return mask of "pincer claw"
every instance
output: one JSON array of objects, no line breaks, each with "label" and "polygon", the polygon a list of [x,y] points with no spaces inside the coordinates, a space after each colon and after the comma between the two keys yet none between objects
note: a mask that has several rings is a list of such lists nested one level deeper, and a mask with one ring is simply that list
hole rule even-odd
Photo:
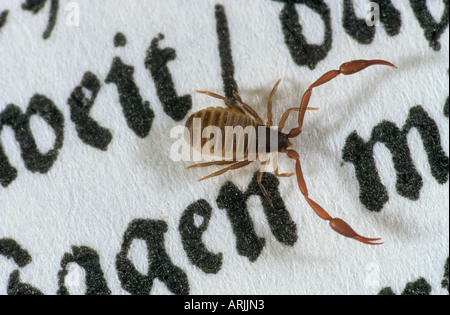
[{"label": "pincer claw", "polygon": [[330,227],[338,233],[346,237],[352,238],[356,240],[365,244],[372,245],[379,245],[383,244],[382,242],[378,242],[381,238],[369,238],[361,236],[354,231],[345,221],[339,218],[332,218],[330,221]]}]

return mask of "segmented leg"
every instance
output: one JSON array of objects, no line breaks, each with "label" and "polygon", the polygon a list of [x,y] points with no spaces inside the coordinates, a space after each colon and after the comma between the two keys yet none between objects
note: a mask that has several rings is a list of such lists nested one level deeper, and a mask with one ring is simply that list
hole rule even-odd
[{"label": "segmented leg", "polygon": [[302,173],[299,156],[297,152],[293,150],[285,150],[288,156],[296,161],[296,171],[298,183],[300,190],[308,203],[312,208],[318,216],[324,220],[328,220],[330,227],[338,233],[342,235],[347,237],[352,238],[363,243],[371,245],[378,245],[383,243],[381,242],[376,242],[381,238],[368,238],[361,236],[354,231],[346,222],[339,218],[332,218],[321,206],[308,197],[308,190]]},{"label": "segmented leg", "polygon": [[201,181],[213,177],[218,176],[230,170],[232,170],[244,167],[249,164],[253,162],[254,161],[248,161],[248,160],[246,161],[236,162],[230,166],[209,175],[198,180]]},{"label": "segmented leg", "polygon": [[[289,108],[283,115],[278,125],[278,131],[280,131],[281,132],[284,127],[285,124],[287,119],[292,111],[300,111],[300,108],[296,107],[292,108]],[[317,110],[320,108],[314,107],[307,107],[306,110]]]},{"label": "segmented leg", "polygon": [[273,155],[273,161],[274,175],[278,177],[289,177],[295,175],[295,173],[279,173],[278,170],[278,152],[274,152]]},{"label": "segmented leg", "polygon": [[240,107],[232,100],[228,98],[212,92],[208,91],[204,91],[194,90],[198,93],[205,94],[209,96],[223,100],[227,105],[236,110],[244,114],[245,114],[244,110]]},{"label": "segmented leg", "polygon": [[244,103],[239,95],[236,91],[232,91],[233,95],[238,101],[245,110],[253,116],[258,124],[263,125],[265,125],[264,124],[262,120],[256,111],[249,106],[248,104]]},{"label": "segmented leg", "polygon": [[267,109],[267,118],[268,120],[266,125],[267,127],[271,127],[273,125],[272,116],[272,98],[276,91],[281,81],[281,79],[279,79],[274,86],[268,98]]},{"label": "segmented leg", "polygon": [[187,169],[198,167],[205,167],[215,165],[224,165],[233,164],[237,162],[235,161],[210,161],[212,162],[208,162],[200,163],[188,166]]},{"label": "segmented leg", "polygon": [[267,164],[267,161],[262,161],[264,162],[261,162],[260,168],[257,174],[257,182],[263,194],[271,206],[273,206],[273,204],[266,190],[262,184],[262,179],[264,172],[262,172],[263,167]]},{"label": "segmented leg", "polygon": [[288,135],[290,137],[294,137],[300,134],[302,126],[305,113],[312,93],[312,89],[325,83],[335,78],[340,74],[348,75],[356,73],[370,66],[375,65],[383,65],[390,66],[396,68],[396,66],[391,63],[387,61],[381,60],[353,60],[345,63],[340,66],[339,70],[333,70],[329,71],[323,75],[311,85],[304,94],[301,101],[299,113],[298,118],[298,127],[291,129]]}]

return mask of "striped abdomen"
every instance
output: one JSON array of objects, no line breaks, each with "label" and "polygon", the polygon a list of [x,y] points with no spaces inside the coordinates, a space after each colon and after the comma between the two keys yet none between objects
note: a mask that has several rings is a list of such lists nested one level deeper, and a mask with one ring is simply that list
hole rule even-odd
[{"label": "striped abdomen", "polygon": [[258,124],[252,118],[233,109],[221,107],[209,107],[191,115],[187,120],[185,125],[190,134],[185,134],[185,138],[194,149],[205,154],[214,155],[225,159],[236,160],[240,160],[246,158],[251,154],[256,153],[257,141],[257,130]]}]

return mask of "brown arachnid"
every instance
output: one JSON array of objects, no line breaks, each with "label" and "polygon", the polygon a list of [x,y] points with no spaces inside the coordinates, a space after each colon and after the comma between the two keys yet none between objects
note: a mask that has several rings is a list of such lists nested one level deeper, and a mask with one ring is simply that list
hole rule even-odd
[{"label": "brown arachnid", "polygon": [[[308,203],[320,218],[328,221],[331,228],[341,235],[352,238],[365,244],[374,245],[382,244],[379,238],[367,238],[356,233],[346,222],[339,218],[333,218],[318,204],[308,196],[308,190],[302,172],[299,154],[290,148],[293,144],[288,140],[301,134],[305,113],[308,107],[313,88],[332,80],[340,74],[348,75],[353,74],[373,65],[384,65],[396,68],[392,63],[382,60],[354,60],[341,65],[339,70],[331,70],[324,74],[307,89],[303,96],[299,107],[289,108],[283,115],[276,130],[271,128],[272,124],[272,98],[281,80],[276,83],[269,96],[267,107],[267,121],[265,125],[259,116],[250,106],[243,102],[239,95],[235,91],[233,95],[241,106],[232,100],[208,91],[196,91],[222,100],[231,108],[215,107],[210,107],[192,114],[187,120],[185,125],[192,135],[196,131],[202,134],[205,128],[215,126],[225,133],[226,127],[234,127],[239,126],[243,128],[249,127],[255,129],[259,127],[265,128],[265,132],[268,136],[265,141],[274,137],[277,141],[276,147],[272,149],[269,143],[265,143],[263,152],[258,151],[261,146],[258,146],[257,152],[262,154],[271,153],[275,154],[284,153],[290,158],[295,160],[296,166],[296,173],[299,189]],[[187,168],[204,167],[215,165],[231,165],[199,180],[203,180],[222,174],[228,171],[244,167],[255,161],[248,158],[248,152],[247,148],[242,159],[236,159],[236,146],[234,146],[231,160],[214,161],[192,165]],[[298,113],[298,126],[286,133],[281,132],[289,115],[294,111]],[[272,203],[265,189],[261,183],[263,173],[260,169],[257,176],[257,181],[263,193],[271,205]],[[273,158],[274,174],[279,177],[289,177],[295,173],[278,173],[277,158]],[[197,149],[203,145],[208,138],[196,143],[191,135],[190,145]],[[201,123],[196,126],[192,123],[195,118],[201,118]],[[246,138],[240,140],[247,145],[250,141]],[[220,150],[223,158],[226,150]],[[239,142],[239,134],[234,141]],[[268,163],[264,160],[261,164]],[[195,131],[194,128],[201,128]],[[255,141],[258,142],[258,136]]]}]

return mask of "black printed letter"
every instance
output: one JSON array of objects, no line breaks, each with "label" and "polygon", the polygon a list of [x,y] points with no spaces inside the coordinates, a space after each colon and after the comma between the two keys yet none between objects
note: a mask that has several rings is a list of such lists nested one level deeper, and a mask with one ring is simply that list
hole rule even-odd
[{"label": "black printed letter", "polygon": [[[29,264],[33,260],[29,253],[18,244],[15,240],[7,238],[2,238],[0,241],[0,255],[5,257],[10,258],[21,268],[22,268]],[[27,283],[21,282],[20,277],[20,271],[17,269],[11,273],[8,281],[7,294],[10,295],[42,295],[42,292],[38,289]]]},{"label": "black printed letter", "polygon": [[6,10],[0,13],[0,29],[6,24],[7,18],[9,12],[10,11]]},{"label": "black printed letter", "polygon": [[[102,150],[106,150],[108,145],[111,141],[112,135],[107,128],[102,127],[88,115],[94,103],[100,88],[100,82],[94,74],[90,72],[86,72],[82,78],[81,85],[76,87],[68,100],[68,103],[70,107],[71,119],[75,124],[77,133],[81,140],[87,144]],[[91,94],[89,98],[87,98],[82,88],[89,90]]]},{"label": "black printed letter", "polygon": [[183,119],[192,106],[192,100],[190,95],[185,95],[178,98],[171,75],[167,66],[168,61],[174,60],[176,57],[176,51],[172,48],[159,49],[159,44],[160,40],[164,39],[164,35],[159,34],[159,36],[153,39],[147,53],[145,63],[146,68],[149,69],[154,80],[157,91],[157,94],[163,106],[164,112],[177,122]]},{"label": "black printed letter", "polygon": [[65,253],[61,263],[62,270],[58,272],[58,280],[59,284],[58,295],[68,295],[69,291],[65,285],[65,279],[68,273],[67,266],[70,263],[76,263],[85,270],[85,276],[86,290],[85,295],[109,295],[111,292],[108,287],[101,268],[98,254],[92,249],[88,247],[82,246],[81,247],[73,246],[72,249],[73,254],[69,253]]},{"label": "black printed letter", "polygon": [[[172,263],[164,247],[164,233],[167,232],[167,224],[163,221],[136,219],[130,223],[124,235],[121,250],[116,257],[116,267],[121,284],[124,289],[133,294],[140,295],[149,294],[153,285],[153,279],[157,278],[161,281],[164,282],[170,291],[176,294],[189,294],[189,285],[187,275],[183,270]],[[132,261],[127,257],[131,244],[134,239],[140,239],[146,242],[148,253],[148,274],[144,275],[138,272],[134,266]]]},{"label": "black printed letter", "polygon": [[440,21],[437,23],[433,17],[430,13],[428,9],[426,0],[410,0],[410,4],[417,19],[424,32],[425,37],[428,41],[430,46],[434,51],[438,51],[441,49],[441,45],[439,41],[440,37],[445,30],[448,26],[449,22],[449,0],[443,0],[445,8]]},{"label": "black printed letter", "polygon": [[[282,10],[280,16],[285,42],[295,63],[300,66],[307,65],[311,70],[314,69],[317,64],[326,57],[331,48],[332,40],[331,18],[328,6],[321,0],[314,0],[294,1],[282,0],[287,3]],[[325,31],[323,43],[320,45],[309,45],[302,33],[302,28],[299,22],[299,17],[293,2],[301,2],[320,15],[325,25]]]},{"label": "black printed letter", "polygon": [[226,210],[229,219],[232,225],[234,233],[236,237],[236,246],[239,254],[248,257],[250,261],[255,261],[260,254],[265,244],[265,239],[257,236],[255,232],[251,218],[247,209],[246,202],[251,195],[257,195],[262,200],[263,208],[272,232],[278,241],[286,245],[293,245],[297,240],[297,235],[296,226],[290,217],[278,190],[279,181],[273,174],[265,173],[263,177],[262,183],[266,189],[273,203],[273,207],[268,203],[261,191],[257,182],[256,172],[251,183],[244,194],[235,185],[230,182],[224,184],[216,201],[219,208]]},{"label": "black printed letter", "polygon": [[[62,114],[51,100],[42,95],[36,94],[31,98],[27,111],[24,115],[20,108],[12,104],[8,105],[0,114],[0,134],[4,125],[10,126],[13,130],[15,134],[15,138],[20,145],[22,158],[27,169],[33,172],[45,173],[49,171],[56,159],[60,148],[62,147],[64,135],[64,118]],[[38,148],[30,127],[30,119],[35,113],[47,122],[54,131],[56,136],[53,148],[46,153],[41,153]],[[0,143],[0,182],[5,188],[17,177],[17,170],[10,165],[2,147]]]},{"label": "black printed letter", "polygon": [[[217,273],[220,269],[222,265],[222,253],[216,254],[210,253],[203,243],[201,239],[203,233],[207,228],[212,210],[210,205],[205,200],[201,199],[187,207],[180,220],[179,229],[182,239],[183,247],[187,254],[190,261],[206,273]],[[195,223],[195,215],[202,217],[202,221],[201,225],[197,227]]]},{"label": "black printed letter", "polygon": [[144,138],[147,136],[150,130],[154,116],[154,113],[148,101],[143,102],[142,98],[136,85],[133,78],[134,67],[124,64],[119,57],[114,57],[110,71],[105,81],[107,83],[114,83],[117,87],[119,96],[119,100],[128,126],[139,137]]},{"label": "black printed letter", "polygon": [[238,92],[237,84],[234,78],[234,67],[232,55],[230,35],[227,19],[224,7],[218,4],[215,7],[216,31],[218,38],[218,47],[221,63],[221,67],[222,79],[224,84],[224,88],[225,96],[228,98],[234,99],[233,92],[234,91]]},{"label": "black printed letter", "polygon": [[412,200],[417,200],[423,183],[422,178],[414,166],[406,137],[411,128],[416,128],[420,135],[427,154],[432,176],[441,184],[447,182],[448,178],[449,159],[442,148],[439,131],[434,121],[421,106],[416,106],[410,109],[409,115],[404,126],[401,131],[393,122],[384,121],[373,128],[370,140],[366,143],[355,131],[348,136],[343,151],[343,159],[354,164],[356,176],[360,185],[360,200],[370,211],[380,211],[388,199],[386,188],[380,180],[373,155],[373,148],[376,142],[382,142],[390,150],[397,177],[396,188],[399,194]]},{"label": "black printed letter", "polygon": [[[344,0],[343,22],[343,26],[347,34],[348,34],[357,41],[362,44],[369,44],[373,41],[376,30],[376,25],[371,26],[367,25],[366,20],[357,18],[354,9],[353,4],[351,0]],[[378,3],[380,14],[379,18],[389,36],[395,36],[400,32],[401,22],[400,12],[392,5],[391,0],[378,0],[371,2]]]}]

